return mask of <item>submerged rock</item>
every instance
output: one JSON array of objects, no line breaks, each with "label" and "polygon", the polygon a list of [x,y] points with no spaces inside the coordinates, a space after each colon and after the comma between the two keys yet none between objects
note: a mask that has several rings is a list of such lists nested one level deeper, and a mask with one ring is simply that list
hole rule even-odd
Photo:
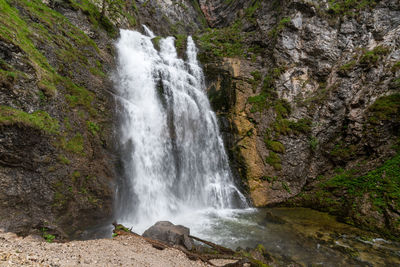
[{"label": "submerged rock", "polygon": [[184,247],[189,250],[193,249],[194,244],[193,240],[189,237],[190,233],[190,229],[184,226],[180,225],[175,225],[168,221],[159,221],[144,232],[142,236],[145,237],[154,239],[172,245],[179,245]]}]

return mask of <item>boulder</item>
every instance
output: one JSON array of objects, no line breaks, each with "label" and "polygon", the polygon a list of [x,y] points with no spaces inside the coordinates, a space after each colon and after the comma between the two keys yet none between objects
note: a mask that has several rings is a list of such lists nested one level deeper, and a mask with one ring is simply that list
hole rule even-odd
[{"label": "boulder", "polygon": [[179,245],[184,247],[188,250],[192,250],[194,246],[193,240],[189,237],[190,233],[190,229],[184,226],[180,225],[175,225],[168,221],[159,221],[144,232],[142,236],[148,238],[154,239],[171,245]]}]

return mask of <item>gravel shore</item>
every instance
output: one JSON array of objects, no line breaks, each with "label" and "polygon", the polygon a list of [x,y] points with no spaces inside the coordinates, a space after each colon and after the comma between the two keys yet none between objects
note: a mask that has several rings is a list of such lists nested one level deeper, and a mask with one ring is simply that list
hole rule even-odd
[{"label": "gravel shore", "polygon": [[105,266],[153,266],[157,267],[178,266],[210,266],[200,261],[193,261],[188,259],[184,253],[176,249],[171,248],[160,250],[153,248],[150,244],[140,237],[129,235],[118,236],[111,239],[102,239],[83,241],[72,241],[65,243],[50,243],[46,242],[40,237],[29,236],[25,238],[19,237],[12,233],[0,232],[0,266]]}]

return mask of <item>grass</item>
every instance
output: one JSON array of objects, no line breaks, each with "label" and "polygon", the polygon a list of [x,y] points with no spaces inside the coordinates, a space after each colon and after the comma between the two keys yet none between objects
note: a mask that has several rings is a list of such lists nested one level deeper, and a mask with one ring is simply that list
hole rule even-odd
[{"label": "grass", "polygon": [[96,136],[100,130],[100,126],[94,122],[90,121],[87,121],[87,125],[88,129],[92,134],[92,135]]},{"label": "grass", "polygon": [[62,138],[61,142],[61,146],[64,150],[78,154],[83,155],[85,155],[84,150],[84,140],[83,136],[79,133],[77,134],[69,140],[67,142],[65,138]]},{"label": "grass", "polygon": [[333,191],[337,190],[346,192],[351,196],[360,198],[367,194],[371,195],[372,203],[375,208],[382,212],[386,208],[393,203],[398,211],[400,208],[400,154],[397,154],[396,156],[388,160],[381,166],[376,169],[371,171],[364,175],[358,175],[359,173],[358,169],[353,169],[346,171],[339,171],[339,174],[338,174],[328,181],[322,184],[321,187]]},{"label": "grass", "polygon": [[47,230],[48,232],[48,229],[44,227],[42,228],[41,229],[42,234],[43,238],[47,241],[45,242],[51,243],[55,240],[55,236],[50,234],[48,234]]},{"label": "grass", "polygon": [[241,22],[237,22],[229,27],[217,29],[213,29],[209,28],[201,35],[196,37],[199,45],[204,52],[209,54],[215,57],[242,57],[244,54],[244,44],[243,46],[244,38],[241,32]]},{"label": "grass", "polygon": [[5,106],[0,106],[0,125],[18,125],[32,127],[40,130],[48,134],[59,134],[59,122],[55,119],[50,116],[47,112],[39,110],[32,113],[27,113],[23,111],[15,109],[11,107]]}]

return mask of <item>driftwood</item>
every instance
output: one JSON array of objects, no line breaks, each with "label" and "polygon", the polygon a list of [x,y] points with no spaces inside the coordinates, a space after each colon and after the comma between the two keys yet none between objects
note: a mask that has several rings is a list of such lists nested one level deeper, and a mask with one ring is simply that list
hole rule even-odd
[{"label": "driftwood", "polygon": [[204,240],[194,236],[189,235],[189,237],[206,245],[218,251],[218,254],[207,254],[199,252],[193,251],[189,251],[181,246],[174,246],[157,240],[144,237],[133,232],[129,229],[119,224],[113,223],[115,228],[113,232],[118,235],[133,235],[137,237],[141,238],[150,244],[155,248],[159,250],[163,250],[167,248],[173,248],[181,251],[191,260],[200,260],[212,266],[216,266],[209,260],[218,259],[237,260],[238,262],[231,264],[227,264],[226,267],[231,266],[243,266],[243,262],[246,262],[244,258],[235,256],[235,252],[232,250],[216,244],[209,241]]},{"label": "driftwood", "polygon": [[155,248],[161,250],[168,248],[173,248],[181,251],[191,260],[200,260],[212,266],[216,266],[210,262],[208,258],[204,257],[201,255],[197,253],[191,252],[180,246],[174,246],[161,242],[160,241],[144,237],[137,235],[149,243]]},{"label": "driftwood", "polygon": [[197,237],[189,235],[189,237],[193,239],[203,243],[213,248],[219,252],[225,254],[232,255],[236,254],[234,253],[236,252],[228,248],[226,248],[216,244],[209,241],[203,240]]}]

